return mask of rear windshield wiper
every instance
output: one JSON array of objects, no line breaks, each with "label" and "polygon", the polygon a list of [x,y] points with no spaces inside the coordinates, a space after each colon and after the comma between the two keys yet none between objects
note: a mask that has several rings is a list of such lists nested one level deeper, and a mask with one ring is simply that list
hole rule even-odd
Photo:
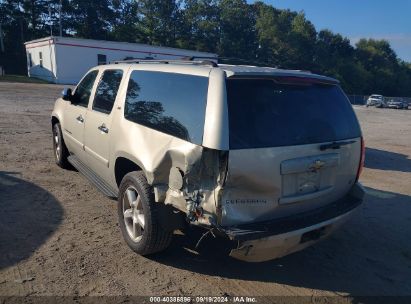
[{"label": "rear windshield wiper", "polygon": [[346,141],[334,142],[327,144],[320,145],[320,150],[322,151],[330,149],[338,149],[342,146],[347,145],[354,143],[355,143],[354,139],[353,141]]}]

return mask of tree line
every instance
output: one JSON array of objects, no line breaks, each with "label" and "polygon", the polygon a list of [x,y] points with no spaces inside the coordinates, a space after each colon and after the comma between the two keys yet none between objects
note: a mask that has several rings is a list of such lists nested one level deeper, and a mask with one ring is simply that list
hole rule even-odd
[{"label": "tree line", "polygon": [[217,53],[224,63],[260,65],[284,68],[308,70],[338,78],[347,93],[354,94],[382,94],[388,96],[411,96],[411,64],[400,60],[386,40],[361,39],[353,47],[347,38],[326,29],[318,31],[302,12],[278,9],[260,1],[250,4],[242,0],[54,0],[0,0],[0,22],[2,30],[3,49],[0,49],[0,65],[3,65],[8,73],[26,73],[26,58],[23,42],[51,35],[51,29],[54,35],[59,35],[59,14],[61,10],[62,35],[83,38],[145,43],[156,45],[183,48]]}]

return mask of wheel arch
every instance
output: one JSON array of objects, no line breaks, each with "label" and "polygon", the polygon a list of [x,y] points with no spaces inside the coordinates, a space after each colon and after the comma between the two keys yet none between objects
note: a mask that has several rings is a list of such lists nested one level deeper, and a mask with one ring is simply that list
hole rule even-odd
[{"label": "wheel arch", "polygon": [[144,169],[140,163],[133,158],[128,156],[129,155],[118,155],[115,160],[114,170],[114,174],[115,180],[117,187],[119,187],[122,180],[125,175],[131,172],[136,171],[141,171],[146,175]]},{"label": "wheel arch", "polygon": [[51,119],[51,123],[53,127],[56,123],[60,123],[60,122],[59,118],[55,115],[52,115]]}]

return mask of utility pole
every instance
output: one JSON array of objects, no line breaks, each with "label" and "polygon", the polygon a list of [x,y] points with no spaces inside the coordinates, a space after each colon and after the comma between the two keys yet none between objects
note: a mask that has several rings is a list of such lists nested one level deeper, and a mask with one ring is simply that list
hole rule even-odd
[{"label": "utility pole", "polygon": [[61,38],[62,36],[62,0],[60,0],[59,9],[59,34]]},{"label": "utility pole", "polygon": [[52,22],[51,13],[51,7],[49,4],[48,8],[49,12],[50,28],[50,36],[53,36]]}]

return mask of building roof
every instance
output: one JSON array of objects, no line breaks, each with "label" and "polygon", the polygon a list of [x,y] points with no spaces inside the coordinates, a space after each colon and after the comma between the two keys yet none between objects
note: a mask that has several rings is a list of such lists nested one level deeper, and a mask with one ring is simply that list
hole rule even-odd
[{"label": "building roof", "polygon": [[30,41],[24,43],[26,46],[32,44],[43,42],[47,42],[51,40],[53,42],[63,42],[74,41],[79,44],[96,43],[103,46],[107,46],[109,45],[119,47],[126,49],[142,47],[150,47],[156,49],[168,50],[193,52],[200,54],[205,57],[217,58],[218,56],[217,54],[205,52],[201,52],[193,50],[182,49],[169,47],[148,45],[149,44],[134,43],[114,41],[102,40],[87,39],[70,37],[50,36]]},{"label": "building roof", "polygon": [[25,45],[35,43],[48,41],[54,38],[54,36],[50,36],[42,38],[41,38],[29,41],[28,41],[24,43]]}]

